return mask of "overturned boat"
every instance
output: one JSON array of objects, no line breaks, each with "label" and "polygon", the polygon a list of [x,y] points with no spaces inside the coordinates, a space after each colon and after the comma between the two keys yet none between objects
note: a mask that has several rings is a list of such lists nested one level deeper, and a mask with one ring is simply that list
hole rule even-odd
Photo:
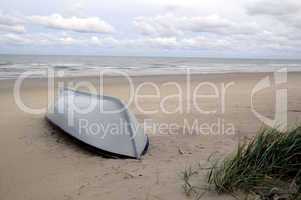
[{"label": "overturned boat", "polygon": [[114,97],[108,96],[97,95],[65,88],[66,89],[61,90],[54,104],[50,107],[46,117],[50,122],[61,129],[68,134],[103,154],[115,157],[126,157],[139,159],[146,151],[149,143],[148,138],[144,133],[143,129],[139,125],[134,115],[130,113],[126,106],[118,99]]}]

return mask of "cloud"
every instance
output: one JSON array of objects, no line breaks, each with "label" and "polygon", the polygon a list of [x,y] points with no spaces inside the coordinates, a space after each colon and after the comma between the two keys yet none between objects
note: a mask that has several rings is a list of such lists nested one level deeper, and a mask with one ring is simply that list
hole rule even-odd
[{"label": "cloud", "polygon": [[175,37],[156,37],[154,38],[146,38],[142,41],[145,46],[148,47],[157,48],[170,49],[177,48],[179,47],[179,43]]},{"label": "cloud", "polygon": [[259,0],[251,2],[247,6],[247,10],[250,15],[268,15],[279,16],[296,14],[296,13],[300,12],[301,8],[301,4],[299,0],[287,0],[283,1],[269,0]]},{"label": "cloud", "polygon": [[21,24],[23,24],[23,21],[19,18],[14,16],[6,15],[1,12],[0,13],[0,32],[8,32],[21,33],[25,33],[25,27]]},{"label": "cloud", "polygon": [[115,30],[114,29],[111,25],[104,21],[96,17],[82,18],[74,17],[76,16],[69,18],[65,18],[58,14],[52,14],[54,15],[46,16],[32,16],[28,17],[31,23],[32,23],[44,26],[49,28],[67,30],[78,32],[95,33],[111,33]]},{"label": "cloud", "polygon": [[179,27],[175,26],[175,24],[177,22],[177,18],[176,20],[173,15],[161,15],[153,17],[139,17],[135,18],[134,22],[133,22],[135,27],[137,28],[139,32],[145,35],[167,36],[183,34],[181,33],[183,32],[177,28]]},{"label": "cloud", "polygon": [[74,45],[78,44],[78,41],[75,39],[69,36],[65,37],[59,38],[59,42],[64,45]]},{"label": "cloud", "polygon": [[18,25],[6,25],[0,24],[0,32],[10,32],[21,33],[25,33],[25,31],[26,31],[24,26]]},{"label": "cloud", "polygon": [[68,48],[80,48],[87,49],[92,48],[105,49],[103,48],[124,49],[136,49],[147,51],[151,49],[156,50],[164,50],[172,53],[174,50],[182,52],[189,51],[197,51],[195,52],[209,51],[217,53],[234,52],[246,52],[249,54],[261,52],[274,52],[278,55],[285,53],[296,53],[293,55],[300,53],[301,40],[292,40],[284,36],[276,36],[270,32],[266,32],[261,34],[246,36],[248,35],[222,36],[214,35],[182,37],[141,37],[133,39],[121,38],[117,39],[110,36],[101,37],[96,35],[89,37],[78,35],[77,36],[66,33],[55,34],[51,33],[39,33],[31,34],[27,33],[23,34],[13,34],[15,33],[0,34],[0,46],[5,45],[13,46],[26,45],[30,47],[44,48],[58,48],[68,46]]},{"label": "cloud", "polygon": [[8,33],[4,34],[0,34],[0,45],[6,44],[13,45],[24,45],[24,44],[36,46],[55,46],[59,45],[64,46],[76,46],[87,47],[91,46],[102,47],[108,47],[117,46],[121,43],[120,42],[114,38],[109,36],[102,37],[94,36],[90,37],[78,36],[76,37],[63,32],[63,33],[56,34],[46,33],[34,33],[28,34],[30,33],[19,35],[21,34]]},{"label": "cloud", "polygon": [[[128,11],[119,13],[110,19],[119,31],[115,31],[113,26],[98,17],[81,17],[89,13],[93,16],[100,11],[93,7],[93,11],[84,3],[75,4],[73,8],[63,9],[65,16],[58,14],[48,15],[44,14],[24,16],[7,15],[0,12],[0,44],[35,46],[36,50],[41,46],[49,46],[50,52],[67,45],[69,50],[75,52],[80,48],[95,49],[115,48],[117,53],[131,49],[138,50],[146,54],[161,50],[175,52],[179,55],[183,52],[214,51],[224,55],[232,51],[237,55],[241,53],[247,56],[252,53],[269,51],[281,52],[300,54],[301,50],[301,2],[294,0],[281,1],[263,0],[251,1],[247,0],[239,1],[230,0],[226,6],[215,0],[205,0],[208,4],[206,8],[203,2],[192,8],[189,2],[185,7],[176,3],[175,5],[152,8],[138,10],[136,7]],[[107,35],[103,35],[98,33],[112,33]],[[102,14],[110,14],[110,10]],[[45,29],[41,27],[50,28],[54,30]],[[130,25],[131,21],[135,29]]]},{"label": "cloud", "polygon": [[105,46],[110,47],[118,46],[120,43],[120,41],[112,37],[101,37],[101,38],[96,36],[92,36],[88,42],[87,43],[91,45]]},{"label": "cloud", "polygon": [[229,40],[225,39],[213,38],[201,36],[195,36],[197,37],[188,38],[184,38],[182,41],[182,46],[186,47],[184,48],[195,49],[205,49],[203,48],[210,49],[216,49],[231,48],[232,44]]},{"label": "cloud", "polygon": [[230,48],[232,44],[231,43],[231,42],[226,39],[219,39],[216,37],[193,36],[195,37],[186,37],[182,38],[176,37],[144,37],[135,39],[127,40],[120,40],[118,44],[119,46],[135,48],[148,48],[157,49],[172,50],[176,49],[181,50],[189,49],[190,50],[194,50],[209,49],[209,48],[217,50],[219,49]]},{"label": "cloud", "polygon": [[11,33],[5,33],[7,34],[2,34],[0,37],[0,44],[19,45],[30,44],[31,42],[30,40],[22,35]]},{"label": "cloud", "polygon": [[147,35],[164,36],[171,36],[182,35],[186,32],[199,33],[230,34],[248,34],[253,33],[259,31],[259,28],[256,22],[234,22],[215,14],[206,16],[176,16],[172,14],[165,15],[161,15],[152,17],[139,17],[134,20],[134,25],[140,33]]},{"label": "cloud", "polygon": [[180,20],[181,23],[178,26],[182,29],[188,31],[200,33],[205,32],[209,33],[222,34],[248,34],[257,32],[259,30],[256,22],[236,22],[214,14],[215,15],[211,15],[203,17],[198,16],[194,17],[182,17]]},{"label": "cloud", "polygon": [[23,24],[24,22],[24,20],[23,20],[19,17],[14,16],[5,14],[0,11],[0,24],[5,25],[14,25]]},{"label": "cloud", "polygon": [[[273,29],[274,34],[282,35],[285,34],[289,38],[296,37],[296,35],[301,35],[301,1],[297,0],[277,1],[267,0],[263,0],[250,3],[246,6],[247,13],[252,16],[258,18],[263,21],[270,21],[264,28],[268,28]],[[279,27],[276,29],[277,25]]]}]

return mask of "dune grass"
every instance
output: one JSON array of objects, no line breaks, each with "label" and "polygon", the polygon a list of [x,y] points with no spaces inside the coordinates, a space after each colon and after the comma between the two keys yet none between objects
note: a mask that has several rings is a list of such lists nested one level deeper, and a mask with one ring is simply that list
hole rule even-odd
[{"label": "dune grass", "polygon": [[280,132],[275,129],[267,128],[261,130],[257,136],[247,143],[240,144],[236,152],[223,160],[215,163],[209,173],[208,182],[210,185],[214,185],[216,191],[222,193],[232,193],[237,190],[241,190],[247,192],[252,192],[263,197],[276,195],[279,196],[285,196],[289,199],[301,199],[300,193],[301,191],[301,125],[284,133]]},{"label": "dune grass", "polygon": [[[280,132],[275,129],[269,128],[262,129],[251,141],[239,144],[236,151],[222,160],[216,161],[210,168],[208,174],[208,188],[212,188],[219,193],[227,193],[234,194],[237,192],[242,191],[247,194],[253,194],[263,199],[301,199],[301,126],[282,132]],[[189,178],[197,172],[186,174],[186,180],[184,183],[183,187],[186,187],[186,191],[194,190],[194,187],[189,185]]]}]

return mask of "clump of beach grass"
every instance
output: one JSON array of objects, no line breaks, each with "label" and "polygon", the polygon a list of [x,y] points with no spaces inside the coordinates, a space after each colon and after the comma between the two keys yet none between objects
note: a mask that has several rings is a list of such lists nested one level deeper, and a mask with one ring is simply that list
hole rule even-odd
[{"label": "clump of beach grass", "polygon": [[[235,195],[242,192],[254,197],[255,196],[261,199],[301,199],[301,125],[284,132],[281,132],[273,128],[262,128],[255,137],[247,142],[239,143],[237,150],[228,156],[221,160],[215,161],[209,169],[207,183],[207,189],[213,189],[219,193],[227,193]],[[189,182],[197,172],[190,169],[183,172],[183,178],[184,182],[183,186],[187,194],[188,193],[200,194],[201,190],[196,191],[196,187]]]},{"label": "clump of beach grass", "polygon": [[213,185],[215,190],[220,193],[233,193],[238,190],[259,195],[262,199],[273,198],[272,196],[278,196],[285,199],[301,199],[300,193],[301,191],[301,126],[282,132],[281,132],[276,129],[270,128],[265,128],[260,131],[257,136],[250,141],[238,145],[238,149],[232,154],[224,159],[215,163],[209,172],[208,179],[209,185]]}]

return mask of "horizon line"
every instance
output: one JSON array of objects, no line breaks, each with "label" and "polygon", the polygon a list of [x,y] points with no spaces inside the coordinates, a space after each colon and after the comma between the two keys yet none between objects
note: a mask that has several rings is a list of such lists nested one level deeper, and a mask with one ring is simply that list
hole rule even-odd
[{"label": "horizon line", "polygon": [[94,54],[87,55],[89,54],[32,54],[12,53],[0,53],[0,56],[73,56],[92,57],[139,57],[144,58],[142,57],[151,58],[180,58],[209,59],[230,59],[253,60],[300,60],[301,62],[301,59],[299,58],[282,58],[264,57],[230,57],[232,56],[226,57],[206,56],[169,56],[161,55],[163,56],[153,55],[103,55],[99,54],[99,55]]}]

